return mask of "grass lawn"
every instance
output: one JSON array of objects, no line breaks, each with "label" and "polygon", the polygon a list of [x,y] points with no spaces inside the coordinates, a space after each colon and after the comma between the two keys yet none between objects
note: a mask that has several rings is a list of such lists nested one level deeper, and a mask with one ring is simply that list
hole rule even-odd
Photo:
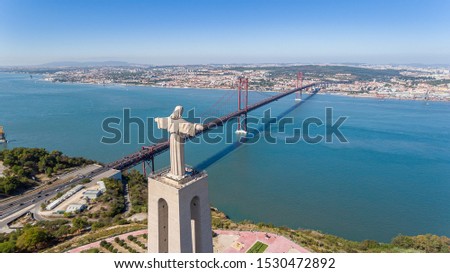
[{"label": "grass lawn", "polygon": [[267,249],[268,245],[263,243],[259,241],[258,241],[246,252],[249,253],[262,253]]}]

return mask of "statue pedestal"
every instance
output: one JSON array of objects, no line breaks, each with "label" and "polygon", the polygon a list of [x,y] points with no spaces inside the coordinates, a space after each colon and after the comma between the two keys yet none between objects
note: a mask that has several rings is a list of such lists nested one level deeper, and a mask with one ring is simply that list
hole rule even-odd
[{"label": "statue pedestal", "polygon": [[192,170],[187,169],[185,177],[178,179],[174,179],[168,176],[169,170],[164,170],[149,177],[148,182],[149,201],[148,204],[148,244],[149,252],[158,253],[165,253],[169,252],[176,253],[213,253],[212,239],[211,218],[208,194],[207,172],[202,172],[198,173]]}]

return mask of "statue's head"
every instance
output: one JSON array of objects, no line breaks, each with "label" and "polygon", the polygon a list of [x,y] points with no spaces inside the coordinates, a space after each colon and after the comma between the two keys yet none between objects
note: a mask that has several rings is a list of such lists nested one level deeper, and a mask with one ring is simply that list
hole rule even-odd
[{"label": "statue's head", "polygon": [[170,118],[174,119],[178,119],[182,118],[183,111],[183,107],[181,106],[176,106],[173,112],[170,116]]}]

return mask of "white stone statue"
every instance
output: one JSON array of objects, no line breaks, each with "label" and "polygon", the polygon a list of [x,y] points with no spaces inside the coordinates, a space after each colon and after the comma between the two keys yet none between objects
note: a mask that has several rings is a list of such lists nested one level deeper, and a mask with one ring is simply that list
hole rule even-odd
[{"label": "white stone statue", "polygon": [[184,147],[185,139],[188,136],[194,136],[197,131],[202,131],[203,127],[201,124],[191,123],[187,121],[182,118],[183,108],[182,106],[176,106],[173,112],[169,117],[159,118],[155,118],[155,122],[157,123],[159,129],[165,129],[169,131],[170,137],[170,170],[169,177],[178,180],[182,179],[185,175]]}]

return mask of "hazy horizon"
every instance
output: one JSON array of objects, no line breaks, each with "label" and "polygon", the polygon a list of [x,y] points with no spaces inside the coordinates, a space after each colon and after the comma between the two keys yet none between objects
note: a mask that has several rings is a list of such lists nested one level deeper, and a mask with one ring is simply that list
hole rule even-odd
[{"label": "hazy horizon", "polygon": [[154,65],[224,64],[239,63],[356,63],[379,64],[450,64],[450,19],[446,11],[450,10],[450,2],[437,0],[425,1],[414,0],[406,2],[398,0],[362,1],[349,0],[337,2],[330,0],[307,1],[237,0],[197,1],[105,1],[5,0],[0,2],[0,66],[22,66],[41,65],[46,63],[74,61],[78,62],[121,61],[132,63]]},{"label": "hazy horizon", "polygon": [[99,61],[95,61],[85,60],[81,61],[73,60],[53,61],[44,63],[34,64],[0,65],[1,68],[30,67],[89,67],[124,66],[189,66],[228,65],[232,66],[249,65],[261,66],[266,65],[295,66],[318,65],[325,65],[334,66],[332,65],[351,66],[365,65],[374,66],[380,65],[393,66],[408,66],[417,67],[421,66],[438,67],[450,67],[450,63],[381,63],[353,62],[248,62],[210,63],[162,63],[158,64],[150,63],[144,63],[123,61],[112,59],[111,60]]}]

